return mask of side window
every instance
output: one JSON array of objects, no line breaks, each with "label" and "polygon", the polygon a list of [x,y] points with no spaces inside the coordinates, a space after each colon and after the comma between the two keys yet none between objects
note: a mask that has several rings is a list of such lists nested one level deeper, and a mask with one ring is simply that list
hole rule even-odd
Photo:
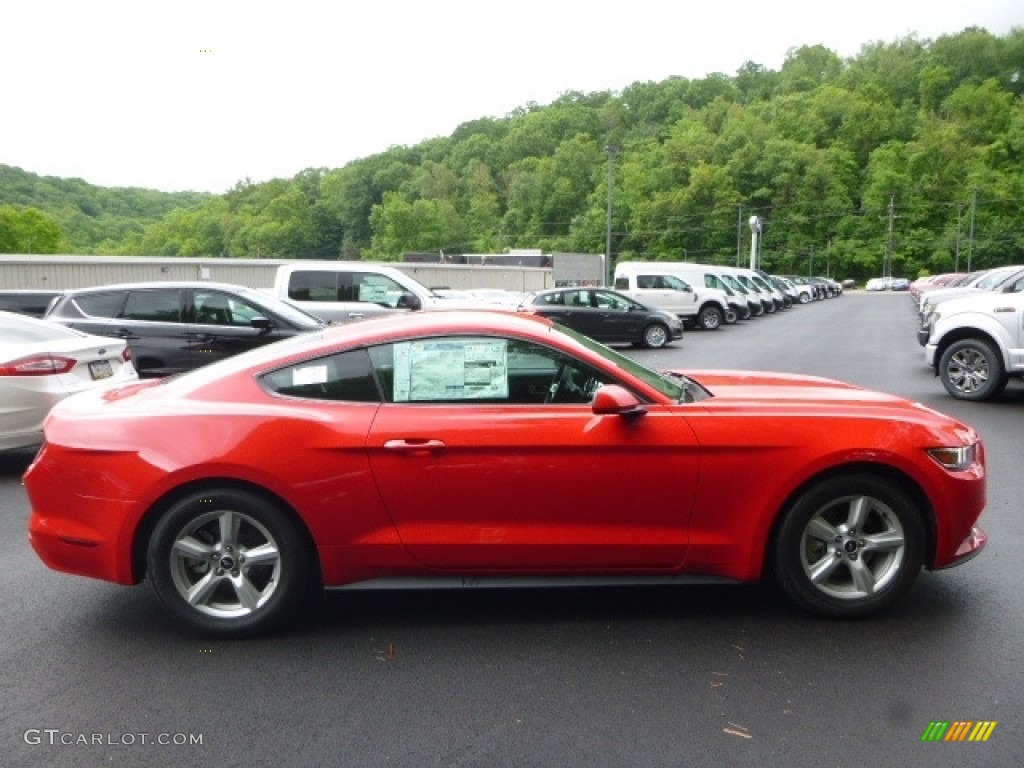
[{"label": "side window", "polygon": [[369,356],[365,349],[357,349],[318,359],[305,361],[265,375],[262,379],[264,386],[272,392],[285,396],[334,401],[361,402],[380,402],[378,387],[374,378]]},{"label": "side window", "polygon": [[197,324],[249,327],[253,318],[259,316],[265,316],[265,312],[235,296],[213,291],[196,291],[194,295],[195,316]]},{"label": "side window", "polygon": [[459,336],[408,341],[374,347],[368,350],[387,403],[444,403],[467,402],[503,404],[589,403],[597,389],[612,380],[577,360],[549,348],[516,339]]},{"label": "side window", "polygon": [[638,275],[636,279],[637,287],[639,289],[653,289],[657,287],[657,277],[652,275]]},{"label": "side window", "polygon": [[299,301],[314,301],[335,302],[339,300],[338,289],[338,272],[319,270],[302,270],[292,272],[289,278],[288,293],[289,298]]},{"label": "side window", "polygon": [[402,286],[390,278],[382,275],[371,273],[353,273],[352,278],[352,298],[347,300],[372,303],[392,308],[397,308],[401,295],[406,292]]},{"label": "side window", "polygon": [[73,300],[83,314],[93,317],[112,318],[118,317],[125,300],[126,296],[124,291],[111,292],[82,295]]},{"label": "side window", "polygon": [[566,305],[577,307],[590,307],[589,291],[583,290],[574,290],[565,294],[565,301]]},{"label": "side window", "polygon": [[604,309],[625,310],[631,305],[620,297],[613,294],[602,291],[592,292],[596,307]]},{"label": "side window", "polygon": [[660,276],[662,283],[658,286],[665,288],[678,291],[689,292],[692,290],[689,284],[677,277],[670,275]]},{"label": "side window", "polygon": [[125,319],[177,323],[181,322],[181,291],[177,289],[157,289],[151,290],[130,291],[121,316]]},{"label": "side window", "polygon": [[564,305],[565,301],[565,293],[554,293],[552,294],[544,295],[539,297],[539,302],[544,304],[553,305]]}]

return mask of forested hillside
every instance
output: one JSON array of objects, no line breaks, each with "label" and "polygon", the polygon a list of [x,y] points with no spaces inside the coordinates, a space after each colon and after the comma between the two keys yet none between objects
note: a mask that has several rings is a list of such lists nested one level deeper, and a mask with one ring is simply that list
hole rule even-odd
[{"label": "forested hillside", "polygon": [[205,196],[195,193],[167,193],[137,188],[104,188],[88,184],[80,179],[65,179],[39,176],[21,169],[0,164],[0,253],[118,253],[130,239],[140,237],[148,226],[160,220],[172,210],[198,205]]},{"label": "forested hillside", "polygon": [[405,252],[498,252],[511,248],[603,253],[611,208],[611,252],[619,259],[676,259],[733,264],[749,247],[748,218],[757,215],[763,226],[762,264],[775,272],[821,273],[860,278],[887,272],[907,276],[935,272],[1024,261],[1024,29],[1000,38],[978,28],[930,41],[912,38],[866,45],[848,61],[819,45],[794,49],[778,72],[749,61],[734,74],[631,84],[619,92],[567,93],[550,105],[529,104],[503,118],[483,118],[461,125],[449,136],[391,149],[335,169],[306,169],[292,178],[261,183],[241,182],[224,195],[204,198],[143,192],[100,189],[72,181],[67,193],[11,199],[10,168],[0,174],[0,205],[32,206],[55,219],[72,251],[152,255],[393,259]]}]

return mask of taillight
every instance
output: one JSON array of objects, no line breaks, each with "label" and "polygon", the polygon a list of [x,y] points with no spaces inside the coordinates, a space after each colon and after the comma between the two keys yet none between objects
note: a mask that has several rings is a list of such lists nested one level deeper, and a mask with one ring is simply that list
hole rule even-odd
[{"label": "taillight", "polygon": [[76,364],[75,360],[70,358],[46,355],[34,355],[12,361],[0,366],[0,376],[41,376],[67,373],[73,369]]},{"label": "taillight", "polygon": [[132,355],[130,347],[126,345],[121,355],[123,362],[128,363],[132,360]]}]

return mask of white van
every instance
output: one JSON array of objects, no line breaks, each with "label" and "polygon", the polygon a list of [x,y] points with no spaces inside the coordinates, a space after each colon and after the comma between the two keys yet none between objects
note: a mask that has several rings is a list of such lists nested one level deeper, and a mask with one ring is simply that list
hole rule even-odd
[{"label": "white van", "polygon": [[709,330],[718,329],[724,323],[735,323],[738,317],[737,312],[731,307],[724,291],[698,284],[694,285],[675,272],[671,265],[654,262],[627,262],[616,264],[614,284],[616,290],[643,304],[678,315],[687,324]]},{"label": "white van", "polygon": [[773,313],[784,307],[785,303],[781,293],[772,287],[755,271],[747,268],[731,267],[721,267],[722,274],[730,276],[761,302],[764,312]]},{"label": "white van", "polygon": [[298,261],[278,267],[273,294],[325,320],[337,323],[349,322],[391,312],[438,308],[479,308],[486,305],[480,300],[465,301],[442,298],[407,274],[396,268],[370,262],[310,261]]},{"label": "white van", "polygon": [[[702,286],[710,291],[721,292],[726,305],[735,315],[737,319],[746,320],[752,316],[762,314],[762,305],[759,298],[750,297],[747,290],[734,281],[730,285],[723,277],[723,271],[729,268],[692,262],[659,262],[658,267],[669,271],[694,286]],[[727,318],[726,322],[736,322]]]}]

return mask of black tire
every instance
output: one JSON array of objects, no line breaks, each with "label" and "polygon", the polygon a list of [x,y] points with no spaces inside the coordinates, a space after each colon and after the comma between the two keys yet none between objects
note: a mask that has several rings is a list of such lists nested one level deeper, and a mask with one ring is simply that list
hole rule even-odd
[{"label": "black tire", "polygon": [[812,300],[810,295],[806,292],[800,292],[799,297],[799,304],[808,304]]},{"label": "black tire", "polygon": [[724,318],[724,314],[720,308],[712,305],[709,305],[701,308],[698,318],[698,323],[703,330],[716,330],[722,325]]},{"label": "black tire", "polygon": [[971,401],[984,401],[995,397],[1005,389],[1008,382],[1000,352],[986,341],[979,339],[963,339],[950,345],[941,356],[938,371],[941,380],[947,392],[954,398]]},{"label": "black tire", "polygon": [[664,325],[660,323],[652,323],[645,327],[643,333],[643,342],[644,346],[655,349],[663,347],[670,341],[670,333],[668,328]]},{"label": "black tire", "polygon": [[295,525],[281,508],[255,493],[222,487],[191,494],[174,503],[159,520],[149,540],[147,555],[148,578],[155,592],[170,613],[203,633],[223,637],[253,636],[275,628],[307,597],[311,574],[311,557]]},{"label": "black tire", "polygon": [[829,618],[858,618],[882,609],[897,600],[910,588],[925,562],[926,534],[921,512],[912,498],[894,482],[867,472],[853,472],[824,480],[806,489],[785,512],[773,542],[772,560],[776,578],[783,590],[793,601],[810,612]]}]

